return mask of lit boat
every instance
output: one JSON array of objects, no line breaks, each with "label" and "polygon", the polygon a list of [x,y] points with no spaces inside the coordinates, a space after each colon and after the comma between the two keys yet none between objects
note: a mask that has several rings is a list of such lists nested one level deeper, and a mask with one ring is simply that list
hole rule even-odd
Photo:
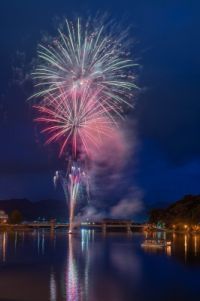
[{"label": "lit boat", "polygon": [[147,239],[140,245],[143,247],[161,248],[165,248],[166,247],[171,246],[171,241],[161,240],[155,240]]}]

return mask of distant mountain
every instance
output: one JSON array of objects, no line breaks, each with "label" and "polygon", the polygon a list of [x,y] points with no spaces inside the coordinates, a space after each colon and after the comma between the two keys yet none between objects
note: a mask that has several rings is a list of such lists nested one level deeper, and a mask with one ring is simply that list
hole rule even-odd
[{"label": "distant mountain", "polygon": [[11,199],[7,200],[0,200],[0,210],[4,210],[8,214],[12,212],[12,211],[16,209],[20,211],[22,214],[24,220],[34,220],[38,218],[38,217],[48,219],[55,218],[59,221],[66,221],[67,215],[67,207],[65,202],[63,201],[49,200],[43,200],[36,202],[31,202],[30,200],[26,199]]},{"label": "distant mountain", "polygon": [[167,224],[175,224],[180,223],[195,224],[200,223],[200,195],[187,195],[182,198],[182,199],[177,201],[166,208],[165,209],[161,209],[159,208],[151,210],[150,214],[150,218],[149,221],[153,223],[157,223],[158,221],[162,221],[166,223]]}]

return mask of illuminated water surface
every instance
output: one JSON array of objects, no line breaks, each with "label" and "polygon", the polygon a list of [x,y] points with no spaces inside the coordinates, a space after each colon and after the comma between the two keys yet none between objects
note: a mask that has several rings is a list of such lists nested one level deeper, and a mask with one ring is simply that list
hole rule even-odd
[{"label": "illuminated water surface", "polygon": [[[69,301],[152,301],[162,300],[166,301],[181,300],[200,300],[200,236],[196,235],[171,234],[167,237],[173,241],[172,247],[165,250],[142,249],[140,245],[146,234],[112,234],[104,235],[93,231],[84,230],[72,236],[68,236],[65,231],[58,230],[53,233],[43,230],[26,232],[0,232],[0,301],[60,301],[64,300]],[[167,235],[158,233],[157,236]]]}]

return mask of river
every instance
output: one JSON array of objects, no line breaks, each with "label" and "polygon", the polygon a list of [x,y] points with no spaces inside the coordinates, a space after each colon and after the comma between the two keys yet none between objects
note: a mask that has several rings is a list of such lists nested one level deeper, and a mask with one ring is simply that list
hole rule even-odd
[{"label": "river", "polygon": [[143,249],[140,244],[148,234],[142,233],[127,234],[123,233],[109,233],[105,235],[89,230],[83,230],[73,235],[67,235],[65,231],[58,230],[52,232],[46,230],[32,231],[0,232],[0,301],[104,301],[173,301],[200,300],[200,235],[154,233],[159,238],[165,237],[172,241],[172,247],[162,250]]}]

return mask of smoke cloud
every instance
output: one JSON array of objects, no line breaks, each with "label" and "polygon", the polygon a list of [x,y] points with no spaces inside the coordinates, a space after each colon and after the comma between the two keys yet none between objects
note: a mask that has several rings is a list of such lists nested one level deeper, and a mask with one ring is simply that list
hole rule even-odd
[{"label": "smoke cloud", "polygon": [[106,217],[106,213],[101,210],[99,210],[93,206],[92,205],[88,205],[80,212],[79,213],[75,218],[75,222],[81,222],[89,220],[90,221],[97,221],[102,219]]},{"label": "smoke cloud", "polygon": [[143,194],[138,188],[132,188],[130,193],[124,199],[120,200],[117,204],[112,207],[111,206],[110,215],[113,218],[130,218],[134,216],[136,214],[140,212],[143,208],[142,200]]},{"label": "smoke cloud", "polygon": [[135,170],[134,166],[137,162],[135,153],[136,154],[138,147],[138,143],[137,136],[133,130],[135,127],[135,122],[126,120],[125,129],[122,123],[117,128],[112,131],[112,136],[105,136],[103,142],[98,149],[94,149],[92,152],[92,157],[90,161],[90,167],[88,171],[89,184],[90,188],[90,198],[89,205],[83,208],[78,210],[77,220],[81,221],[90,220],[92,221],[104,218],[131,218],[136,214],[143,210],[143,205],[142,203],[143,193],[138,187],[134,185],[134,176]]},{"label": "smoke cloud", "polygon": [[[130,158],[134,156],[138,144],[136,135],[132,130],[131,134],[127,129],[123,129],[123,125],[121,125],[113,131],[111,136],[105,137],[103,142],[100,146],[98,150],[94,151],[89,172],[91,194],[97,199],[102,201],[109,198],[109,202],[115,195],[120,195],[122,190],[129,181],[126,177],[127,171],[129,167]],[[126,187],[126,192],[130,188]]]},{"label": "smoke cloud", "polygon": [[103,209],[103,203],[101,207],[99,205],[101,204],[96,204],[96,206],[91,204],[83,208],[83,209],[76,217],[75,221],[77,222],[81,222],[89,220],[90,221],[96,221],[100,220],[104,218],[133,218],[136,214],[141,212],[143,209],[143,201],[142,203],[143,193],[138,188],[134,187],[132,187],[127,195],[116,204],[115,205],[110,207],[107,211]]}]

